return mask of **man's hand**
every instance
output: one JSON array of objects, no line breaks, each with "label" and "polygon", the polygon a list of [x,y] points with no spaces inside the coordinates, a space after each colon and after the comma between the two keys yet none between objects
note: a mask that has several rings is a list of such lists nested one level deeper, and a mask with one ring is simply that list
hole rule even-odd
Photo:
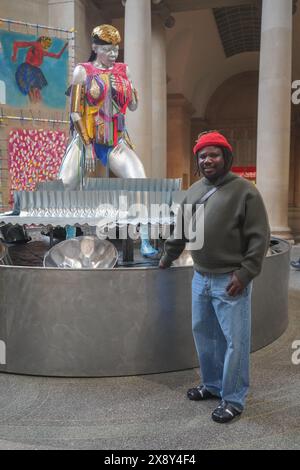
[{"label": "man's hand", "polygon": [[231,281],[227,287],[226,290],[229,296],[235,297],[242,293],[244,289],[244,285],[242,283],[238,278],[235,273],[233,273]]}]

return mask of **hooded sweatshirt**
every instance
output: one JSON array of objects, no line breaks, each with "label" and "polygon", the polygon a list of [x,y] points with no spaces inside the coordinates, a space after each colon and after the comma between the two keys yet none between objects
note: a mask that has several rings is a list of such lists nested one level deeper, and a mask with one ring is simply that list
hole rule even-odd
[{"label": "hooded sweatshirt", "polygon": [[[263,261],[269,245],[270,232],[267,214],[261,195],[252,183],[228,171],[225,176],[223,176],[213,183],[205,177],[193,184],[187,191],[178,215],[177,223],[183,223],[184,212],[183,208],[184,204],[196,205],[202,197],[216,186],[220,188],[204,202],[204,241],[202,249],[191,250],[195,270],[201,273],[210,273],[214,274],[234,272],[242,283],[245,286],[260,273]],[[184,249],[187,241],[184,234],[178,239],[177,234],[169,238],[165,243],[165,251],[161,261],[167,268],[172,262],[178,258]]]}]

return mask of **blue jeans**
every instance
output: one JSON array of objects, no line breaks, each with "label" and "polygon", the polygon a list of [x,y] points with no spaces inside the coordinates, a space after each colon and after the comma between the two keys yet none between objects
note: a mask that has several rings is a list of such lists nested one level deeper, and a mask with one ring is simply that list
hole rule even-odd
[{"label": "blue jeans", "polygon": [[251,328],[251,299],[252,283],[247,286],[242,293],[236,297],[231,297],[226,293],[226,288],[231,279],[232,273],[220,274],[201,274],[195,271],[192,284],[192,322],[194,339],[198,355],[203,382],[206,388],[213,394],[228,402],[239,411],[243,411],[249,387],[249,375]]}]

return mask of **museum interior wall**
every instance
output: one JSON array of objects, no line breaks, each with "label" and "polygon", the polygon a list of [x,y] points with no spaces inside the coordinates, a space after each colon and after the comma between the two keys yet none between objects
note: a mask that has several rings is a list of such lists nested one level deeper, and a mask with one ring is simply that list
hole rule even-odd
[{"label": "museum interior wall", "polygon": [[[182,178],[184,187],[195,181],[194,164],[191,150],[198,133],[205,129],[216,128],[224,131],[233,143],[235,154],[235,165],[244,167],[256,165],[256,140],[259,52],[247,52],[226,57],[212,10],[196,10],[191,12],[174,13],[175,23],[174,27],[166,29],[167,82],[168,104],[167,133],[167,176],[171,178],[178,177]],[[57,0],[29,0],[17,2],[9,0],[1,0],[1,17],[70,29],[75,27],[76,31],[74,50],[74,62],[86,61],[90,52],[90,33],[93,27],[104,22],[113,22],[121,31],[124,37],[124,19],[111,18],[93,2],[82,0],[63,1]],[[295,239],[300,238],[300,106],[293,105],[290,166],[289,211],[289,222]],[[293,45],[293,80],[300,80],[300,8],[294,16]],[[51,115],[58,116],[62,112],[54,109]],[[49,111],[41,107],[40,111],[42,116]],[[13,127],[10,125],[5,127],[5,135]],[[124,43],[121,43],[121,58],[123,58]]]},{"label": "museum interior wall", "polygon": [[[38,28],[16,24],[9,26],[3,23],[3,31],[8,30],[18,33],[37,37],[43,35],[58,39],[64,42],[68,41],[68,69],[65,85],[65,92],[69,86],[74,65],[81,61],[87,61],[90,54],[90,33],[93,28],[104,20],[98,8],[90,2],[79,0],[64,1],[56,0],[33,0],[19,1],[1,0],[1,17],[15,21],[26,22],[35,25],[40,25]],[[19,138],[26,130],[36,132],[35,139],[42,135],[41,131],[50,132],[53,136],[56,132],[64,134],[67,141],[69,130],[68,114],[69,110],[69,99],[62,93],[64,105],[58,105],[41,102],[37,103],[27,103],[22,106],[11,106],[9,100],[1,105],[1,115],[43,119],[45,122],[34,120],[28,121],[20,119],[9,120],[4,119],[0,128],[1,176],[0,205],[2,209],[7,210],[12,202],[11,181],[8,170],[9,163],[8,146],[12,132],[19,132]],[[71,31],[76,30],[75,39],[70,40],[72,33],[68,34],[60,31],[49,30],[41,26],[49,26]],[[45,79],[49,82],[54,78],[47,74]],[[53,45],[51,51],[58,52],[57,46]],[[100,163],[97,168],[97,172],[100,173]],[[23,53],[18,50],[18,58]],[[109,23],[111,18],[105,18]],[[53,122],[46,122],[49,118]]]},{"label": "museum interior wall", "polygon": [[[175,27],[167,30],[168,48],[167,52],[168,64],[167,72],[168,80],[168,174],[182,177],[190,183],[196,181],[194,161],[191,150],[199,132],[209,129],[221,129],[233,143],[236,167],[255,167],[256,161],[257,114],[259,73],[259,52],[251,52],[239,54],[226,58],[211,9],[174,14],[176,21]],[[299,242],[300,236],[300,126],[300,105],[293,105],[292,112],[289,200],[289,223],[294,239]],[[298,53],[300,46],[300,15],[299,8],[293,19],[293,80],[300,80],[300,58]],[[176,146],[173,141],[182,136],[183,120],[191,121],[191,135],[186,135],[187,142]],[[186,175],[188,163],[184,154],[186,148],[190,148],[190,169],[188,179]],[[176,162],[185,162],[184,171],[182,167]],[[177,105],[174,109],[174,97],[177,97]],[[189,102],[189,113],[182,111],[186,109]]]}]

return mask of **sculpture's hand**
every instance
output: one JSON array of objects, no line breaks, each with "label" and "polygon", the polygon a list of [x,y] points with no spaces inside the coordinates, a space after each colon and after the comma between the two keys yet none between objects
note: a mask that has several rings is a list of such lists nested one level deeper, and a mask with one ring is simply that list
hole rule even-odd
[{"label": "sculpture's hand", "polygon": [[88,172],[94,172],[96,168],[96,161],[93,150],[92,144],[90,144],[85,146],[86,153],[85,164],[85,171]]}]

